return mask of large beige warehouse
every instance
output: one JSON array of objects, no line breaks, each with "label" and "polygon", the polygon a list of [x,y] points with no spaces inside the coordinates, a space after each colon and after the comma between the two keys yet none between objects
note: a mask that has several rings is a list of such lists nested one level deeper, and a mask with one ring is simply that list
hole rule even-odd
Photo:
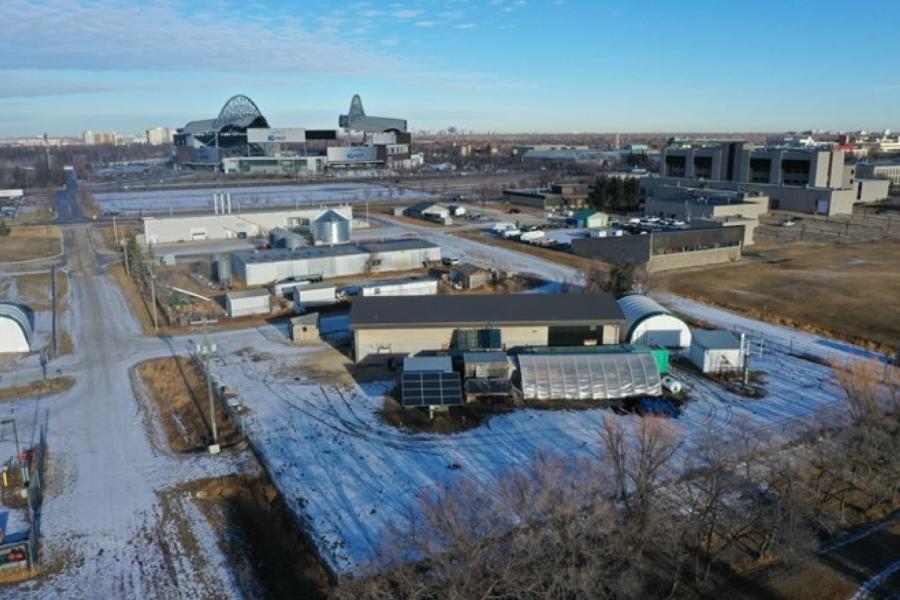
[{"label": "large beige warehouse", "polygon": [[626,321],[614,298],[608,294],[485,294],[406,297],[358,297],[352,302],[350,326],[354,333],[354,358],[359,362],[418,354],[430,351],[498,349],[526,346],[575,346],[619,343],[620,330]]}]

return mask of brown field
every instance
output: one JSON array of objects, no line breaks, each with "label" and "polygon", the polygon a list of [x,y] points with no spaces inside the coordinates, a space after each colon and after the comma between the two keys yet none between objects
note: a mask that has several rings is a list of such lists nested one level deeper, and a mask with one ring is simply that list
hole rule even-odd
[{"label": "brown field", "polygon": [[73,386],[75,382],[74,378],[68,377],[57,377],[37,382],[26,386],[0,389],[0,400],[7,400],[18,399],[57,394],[67,390]]},{"label": "brown field", "polygon": [[508,240],[483,234],[477,231],[463,231],[452,233],[457,236],[486,244],[499,246],[511,250],[533,255],[539,258],[581,270],[587,270],[593,266],[606,264],[599,261],[576,256],[567,252],[542,247],[531,244]]},{"label": "brown field", "polygon": [[14,226],[9,236],[0,236],[0,262],[14,262],[51,257],[60,253],[62,247],[60,231],[57,226]]},{"label": "brown field", "polygon": [[88,189],[79,189],[77,193],[77,202],[85,216],[95,219],[102,215],[102,211],[93,194]]},{"label": "brown field", "polygon": [[27,204],[36,209],[26,214],[21,214],[12,222],[15,224],[24,224],[53,219],[55,215],[57,190],[53,188],[49,188],[45,191],[34,195],[27,196]]},{"label": "brown field", "polygon": [[[167,357],[144,361],[137,366],[137,371],[160,415],[170,447],[174,452],[190,452],[205,449],[211,442],[211,430],[209,422],[209,406],[207,384],[192,360],[186,357]],[[223,448],[240,442],[242,437],[235,424],[227,418],[220,402],[216,401],[215,406],[219,443]]]},{"label": "brown field", "polygon": [[669,291],[746,314],[754,318],[786,325],[886,351],[894,351],[900,342],[900,321],[890,317],[900,312],[900,242],[895,240],[843,245],[794,245],[751,252],[743,263],[655,274],[651,277],[650,284],[653,289]]}]

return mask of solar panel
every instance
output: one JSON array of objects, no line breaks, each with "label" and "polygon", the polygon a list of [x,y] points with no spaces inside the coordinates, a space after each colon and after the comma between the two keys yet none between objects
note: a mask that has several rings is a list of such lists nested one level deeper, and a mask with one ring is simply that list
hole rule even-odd
[{"label": "solar panel", "polygon": [[401,377],[401,402],[403,406],[423,406],[456,405],[462,404],[462,397],[459,374],[454,372],[450,373],[444,372],[404,372]]}]

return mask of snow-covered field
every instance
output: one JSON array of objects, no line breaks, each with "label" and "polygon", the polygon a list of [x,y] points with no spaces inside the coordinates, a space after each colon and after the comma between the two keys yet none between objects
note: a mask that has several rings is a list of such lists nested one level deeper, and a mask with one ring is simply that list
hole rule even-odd
[{"label": "snow-covered field", "polygon": [[[250,354],[232,355],[215,369],[221,378],[236,391],[247,411],[244,428],[258,445],[290,507],[305,521],[324,558],[339,572],[351,572],[378,558],[383,529],[391,520],[399,519],[423,491],[448,485],[454,478],[489,479],[509,469],[526,466],[538,451],[573,457],[599,458],[601,451],[598,433],[606,418],[632,420],[636,417],[618,416],[606,409],[545,411],[525,409],[494,417],[478,428],[452,435],[405,433],[381,422],[376,414],[389,383],[342,387],[292,374],[291,368],[304,364],[313,348],[294,353],[268,356],[260,362]],[[837,405],[840,396],[827,367],[773,351],[757,360],[753,367],[766,373],[768,396],[761,400],[747,400],[706,381],[679,373],[692,389],[692,401],[677,422],[688,438],[709,430],[727,431],[746,422],[770,425],[774,431],[790,432],[788,425]]]},{"label": "snow-covered field", "polygon": [[367,183],[335,183],[327,184],[239,187],[211,187],[176,190],[120,192],[96,192],[95,197],[103,210],[125,213],[163,213],[185,211],[213,210],[212,199],[213,193],[220,191],[231,193],[233,211],[261,208],[290,207],[307,204],[375,202],[389,200],[411,200],[427,198],[429,194],[419,191]]}]

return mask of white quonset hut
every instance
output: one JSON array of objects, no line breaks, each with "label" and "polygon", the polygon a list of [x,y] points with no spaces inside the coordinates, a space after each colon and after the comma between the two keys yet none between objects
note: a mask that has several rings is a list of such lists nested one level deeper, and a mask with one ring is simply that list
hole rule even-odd
[{"label": "white quonset hut", "polygon": [[549,353],[521,354],[517,357],[520,373],[523,396],[525,400],[614,400],[637,396],[657,396],[662,394],[660,374],[655,360],[650,353],[624,353]]},{"label": "white quonset hut", "polygon": [[24,310],[16,304],[8,303],[0,303],[0,353],[27,353],[31,351],[33,332],[31,322]]},{"label": "white quonset hut", "polygon": [[637,294],[620,297],[618,304],[626,320],[623,341],[632,344],[672,348],[686,348],[690,346],[692,337],[690,328],[684,321],[667,310],[649,297]]},{"label": "white quonset hut", "polygon": [[723,330],[708,331],[704,330],[695,330],[693,336],[689,354],[690,361],[704,373],[718,373],[736,371],[743,368],[743,355],[741,347],[741,341],[733,333]]}]

